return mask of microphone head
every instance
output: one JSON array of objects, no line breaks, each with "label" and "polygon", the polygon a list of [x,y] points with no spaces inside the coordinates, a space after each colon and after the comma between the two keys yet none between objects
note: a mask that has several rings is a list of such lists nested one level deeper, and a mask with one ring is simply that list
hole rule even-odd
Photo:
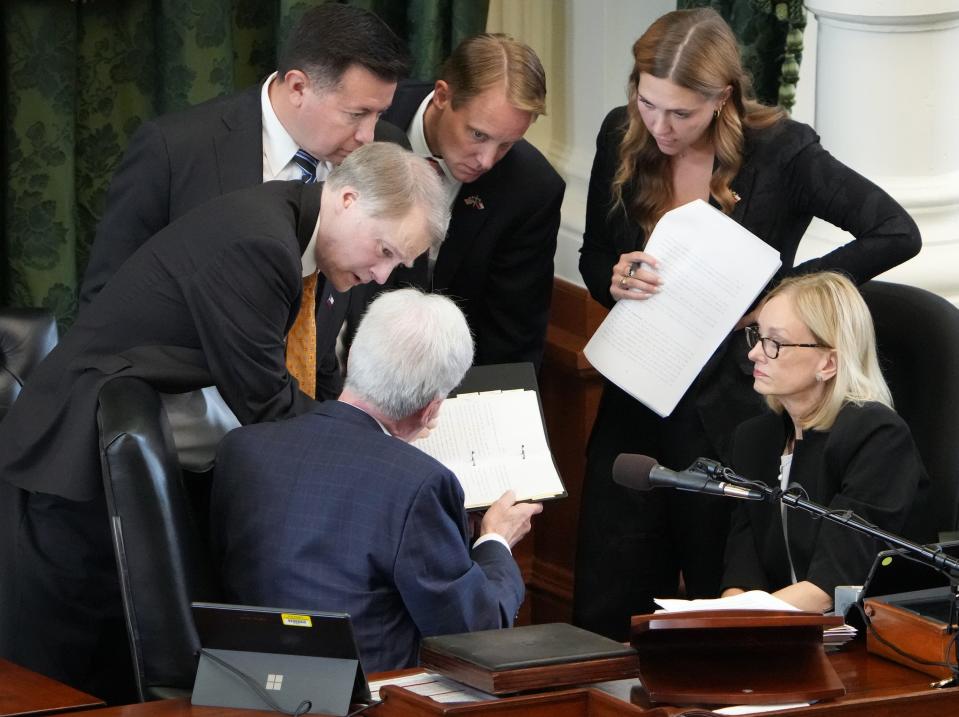
[{"label": "microphone head", "polygon": [[645,455],[622,453],[615,459],[612,470],[612,476],[615,483],[634,490],[647,491],[654,487],[650,482],[650,472],[659,463],[654,459]]}]

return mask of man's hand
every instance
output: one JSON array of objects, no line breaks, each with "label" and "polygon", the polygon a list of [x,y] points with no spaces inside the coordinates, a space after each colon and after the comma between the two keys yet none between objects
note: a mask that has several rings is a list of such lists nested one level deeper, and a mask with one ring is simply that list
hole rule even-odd
[{"label": "man's hand", "polygon": [[503,537],[511,548],[523,538],[531,530],[531,518],[542,511],[542,503],[517,503],[515,499],[515,492],[509,490],[488,508],[481,522],[480,537],[488,533],[495,533]]}]

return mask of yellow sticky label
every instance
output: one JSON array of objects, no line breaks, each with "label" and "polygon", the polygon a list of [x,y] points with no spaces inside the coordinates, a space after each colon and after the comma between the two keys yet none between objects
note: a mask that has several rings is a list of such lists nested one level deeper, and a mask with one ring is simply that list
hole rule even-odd
[{"label": "yellow sticky label", "polygon": [[312,627],[311,619],[309,615],[304,615],[281,613],[281,617],[282,621],[285,626],[300,627]]},{"label": "yellow sticky label", "polygon": [[891,556],[887,556],[882,559],[881,565],[885,567],[886,566],[890,565],[892,562],[892,558]]}]

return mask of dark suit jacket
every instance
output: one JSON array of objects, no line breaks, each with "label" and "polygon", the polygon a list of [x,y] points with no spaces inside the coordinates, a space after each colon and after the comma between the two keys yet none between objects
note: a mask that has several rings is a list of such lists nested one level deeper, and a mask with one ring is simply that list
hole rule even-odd
[{"label": "dark suit jacket", "polygon": [[420,636],[509,627],[525,593],[521,575],[509,551],[501,543],[487,542],[470,552],[462,487],[450,471],[417,448],[384,433],[374,419],[352,405],[328,400],[311,413],[291,420],[240,428],[227,435],[219,448],[212,500],[213,538],[229,600],[246,604],[282,606],[304,610],[344,611],[351,615],[364,668],[369,672],[415,666]]},{"label": "dark suit jacket", "polygon": [[[45,492],[75,500],[89,500],[101,490],[96,415],[99,388],[114,375],[142,377],[162,392],[176,393],[214,384],[242,424],[301,414],[317,404],[301,392],[285,368],[284,340],[299,308],[302,293],[301,256],[318,218],[322,185],[293,182],[270,182],[220,197],[187,214],[153,237],[120,270],[36,371],[0,427],[0,477],[26,490]],[[337,332],[321,321],[317,333]]]},{"label": "dark suit jacket", "polygon": [[[110,184],[103,215],[98,226],[80,293],[81,307],[89,303],[128,258],[148,239],[185,213],[215,197],[262,183],[263,169],[261,82],[242,92],[214,99],[182,111],[144,122],[134,134]],[[319,397],[328,398],[338,395],[341,385],[332,345],[317,344],[321,360],[317,388]],[[396,142],[408,147],[405,135],[390,125],[378,123],[374,139]],[[340,293],[328,288],[334,299],[333,309],[341,324],[348,310],[349,292]]]},{"label": "dark suit jacket", "polygon": [[[918,494],[924,490],[928,480],[908,427],[894,411],[878,403],[847,404],[829,431],[804,431],[802,441],[797,440],[788,481],[803,486],[810,500],[836,511],[851,511],[881,529],[901,533]],[[787,514],[789,547],[798,580],[808,580],[832,596],[835,585],[862,585],[877,552],[883,547],[878,542],[843,526],[810,516],[802,510],[789,508]],[[749,503],[736,506],[727,546],[723,586],[775,591],[792,583],[778,503]],[[793,422],[787,417],[768,413],[742,424],[735,433],[733,466],[742,476],[775,486],[779,483],[780,458]]]},{"label": "dark suit jacket", "polygon": [[[439,253],[431,283],[427,280],[424,260],[412,271],[397,269],[390,280],[393,285],[409,283],[456,298],[475,336],[477,365],[529,361],[539,366],[543,351],[553,284],[553,262],[565,183],[537,149],[524,140],[519,142],[491,169],[474,182],[463,185],[453,204],[449,231]],[[434,88],[430,82],[402,82],[398,87],[391,107],[382,117],[406,131],[423,99]],[[482,208],[475,202],[466,199],[479,198]]]},{"label": "dark suit jacket", "polygon": [[[786,119],[763,130],[745,130],[742,167],[730,186],[741,197],[730,217],[780,252],[782,267],[770,285],[788,275],[838,269],[859,284],[913,257],[922,246],[917,226],[901,206],[882,189],[833,158],[821,145],[811,127]],[[609,292],[612,269],[621,254],[643,248],[646,239],[640,227],[619,208],[612,212],[611,185],[618,162],[618,152],[627,121],[625,106],[610,111],[599,133],[588,193],[586,223],[579,267],[591,296],[608,308],[614,304]],[[693,384],[684,400],[693,402],[712,444],[728,462],[727,452],[734,426],[761,411],[761,403],[752,389],[752,367],[747,354],[742,330],[727,338]],[[826,254],[793,266],[798,245],[813,217],[819,217],[852,234],[856,239]],[[598,427],[606,420],[617,423],[628,420],[618,405],[612,414],[597,420]],[[658,417],[633,402],[649,423],[659,423]],[[657,429],[650,427],[644,430],[651,435]],[[676,468],[683,468],[694,456]]]}]

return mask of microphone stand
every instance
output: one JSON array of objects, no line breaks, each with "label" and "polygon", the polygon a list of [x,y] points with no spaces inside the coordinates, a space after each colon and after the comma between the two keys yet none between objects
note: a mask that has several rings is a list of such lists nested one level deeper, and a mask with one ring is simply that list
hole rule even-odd
[{"label": "microphone stand", "polygon": [[850,511],[833,511],[803,498],[797,492],[772,488],[761,482],[747,480],[729,470],[717,470],[712,466],[703,466],[715,475],[721,475],[728,482],[756,489],[764,493],[767,500],[779,501],[788,507],[801,509],[818,519],[825,519],[847,527],[893,546],[901,551],[913,560],[929,566],[946,576],[949,581],[951,597],[950,613],[947,628],[949,634],[956,632],[956,626],[959,621],[959,561],[946,553],[939,545],[934,548],[919,544],[871,525]]},{"label": "microphone stand", "polygon": [[[955,634],[959,631],[959,561],[948,554],[938,545],[934,548],[919,544],[869,524],[851,511],[834,511],[801,497],[802,487],[781,489],[771,487],[760,481],[750,481],[712,459],[698,458],[687,471],[760,492],[764,500],[781,503],[788,507],[802,509],[817,519],[823,519],[845,526],[896,548],[906,557],[932,568],[945,576],[949,580],[950,600],[947,633],[952,635],[953,650],[957,657],[957,665],[950,665],[947,658],[945,664],[953,673],[951,680],[944,680],[936,686],[950,686],[959,683],[959,635]],[[902,652],[891,645],[896,652]]]}]

